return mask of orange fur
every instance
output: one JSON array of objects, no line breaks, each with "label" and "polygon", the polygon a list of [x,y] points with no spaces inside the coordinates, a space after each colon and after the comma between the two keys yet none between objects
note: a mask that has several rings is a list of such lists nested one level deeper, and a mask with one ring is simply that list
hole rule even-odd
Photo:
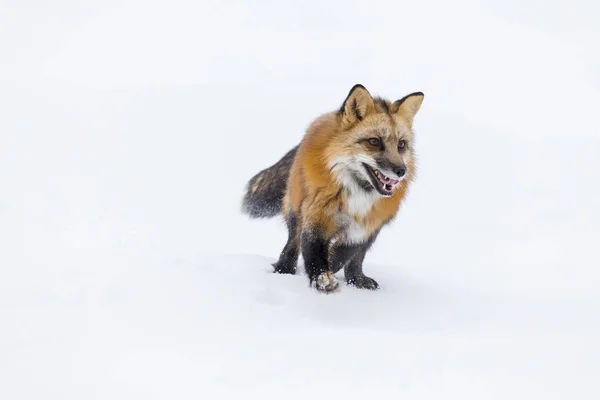
[{"label": "orange fur", "polygon": [[269,218],[283,212],[288,228],[288,240],[274,266],[275,272],[292,274],[296,272],[299,253],[303,256],[308,277],[318,290],[328,292],[336,291],[339,285],[333,274],[343,268],[347,282],[359,288],[376,289],[379,283],[363,274],[362,266],[365,255],[382,227],[394,218],[416,173],[412,126],[414,116],[419,110],[423,97],[423,93],[413,93],[395,102],[372,97],[362,85],[356,85],[349,93],[340,110],[322,115],[311,124],[300,144],[291,150],[276,163],[258,173],[249,181],[242,205],[244,211],[254,218]]},{"label": "orange fur", "polygon": [[[367,116],[361,121],[346,121],[344,114],[333,112],[321,116],[310,125],[300,145],[291,170],[284,202],[284,214],[293,211],[302,218],[302,229],[318,227],[328,239],[334,237],[338,230],[334,215],[339,212],[347,214],[365,229],[369,237],[394,218],[416,173],[414,153],[406,165],[409,172],[391,197],[382,197],[375,202],[369,212],[363,215],[352,214],[348,208],[349,192],[337,182],[328,165],[328,161],[337,156],[360,151],[361,147],[354,147],[348,150],[346,144],[358,137],[351,132],[359,130],[358,136],[369,136],[374,130],[385,129],[391,140],[398,139],[398,125],[403,125],[405,135],[409,136],[412,143],[412,120],[414,114],[403,114],[396,104],[385,100],[380,100],[386,103],[387,107],[371,104],[366,107]],[[386,108],[397,112],[387,113]]]}]

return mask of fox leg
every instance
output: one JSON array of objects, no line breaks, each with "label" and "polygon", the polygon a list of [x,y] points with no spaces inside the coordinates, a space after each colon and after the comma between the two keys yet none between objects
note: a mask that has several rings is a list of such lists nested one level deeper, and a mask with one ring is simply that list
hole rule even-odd
[{"label": "fox leg", "polygon": [[328,241],[321,232],[315,229],[307,229],[302,232],[301,237],[301,241],[302,253],[305,265],[306,272],[311,283],[315,285],[316,289],[323,292],[333,292],[339,287],[339,283],[329,268],[328,259]]},{"label": "fox leg", "polygon": [[277,262],[273,264],[274,272],[284,274],[295,274],[296,270],[299,253],[299,229],[298,218],[294,212],[290,211],[287,216],[286,221],[288,229],[288,239],[281,253]]},{"label": "fox leg", "polygon": [[349,261],[344,266],[344,272],[347,283],[358,288],[374,290],[379,287],[378,283],[373,279],[365,275],[362,268],[364,259],[367,252],[375,240],[377,233],[368,240],[368,241],[360,245],[360,248]]},{"label": "fox leg", "polygon": [[364,245],[365,244],[335,244],[330,248],[329,255],[329,262],[330,270],[334,273],[336,273],[342,269],[353,259],[360,253]]}]

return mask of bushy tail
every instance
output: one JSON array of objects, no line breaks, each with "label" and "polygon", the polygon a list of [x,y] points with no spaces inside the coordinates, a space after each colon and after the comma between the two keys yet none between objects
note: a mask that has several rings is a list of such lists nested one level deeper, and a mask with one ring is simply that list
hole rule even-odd
[{"label": "bushy tail", "polygon": [[247,186],[241,209],[252,218],[271,218],[281,213],[283,200],[286,190],[289,175],[298,147],[297,145],[275,164],[270,167],[263,170],[251,178]]}]

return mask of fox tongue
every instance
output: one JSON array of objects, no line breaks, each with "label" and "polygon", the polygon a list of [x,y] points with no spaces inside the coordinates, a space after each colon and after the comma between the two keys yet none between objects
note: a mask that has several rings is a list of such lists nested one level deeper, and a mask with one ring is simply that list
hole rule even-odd
[{"label": "fox tongue", "polygon": [[391,180],[384,175],[378,170],[376,170],[375,173],[377,177],[381,183],[385,184]]},{"label": "fox tongue", "polygon": [[384,189],[391,192],[393,190],[393,186],[397,184],[400,181],[393,179],[392,179],[382,174],[380,171],[379,172],[377,169],[375,173],[378,179],[383,185]]}]

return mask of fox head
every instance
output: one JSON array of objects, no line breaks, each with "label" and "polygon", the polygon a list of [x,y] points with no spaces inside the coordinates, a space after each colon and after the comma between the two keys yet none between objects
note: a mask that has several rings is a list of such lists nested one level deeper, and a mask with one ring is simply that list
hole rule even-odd
[{"label": "fox head", "polygon": [[391,197],[404,180],[410,180],[415,174],[415,161],[412,125],[414,117],[419,110],[425,94],[418,92],[412,93],[393,103],[380,97],[373,98],[363,85],[354,85],[337,114],[336,122],[337,126],[336,132],[325,152],[326,161],[331,172],[339,184],[353,191],[359,191]]}]

